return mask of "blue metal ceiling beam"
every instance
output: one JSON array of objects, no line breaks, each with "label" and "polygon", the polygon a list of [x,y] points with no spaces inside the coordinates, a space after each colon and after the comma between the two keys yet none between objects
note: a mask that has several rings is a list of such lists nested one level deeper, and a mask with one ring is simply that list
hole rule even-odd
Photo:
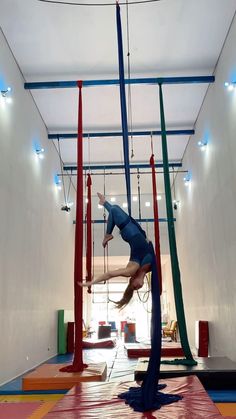
[{"label": "blue metal ceiling beam", "polygon": [[[136,221],[140,223],[149,222],[153,222],[156,220],[153,218],[144,218],[140,219],[136,219]],[[106,223],[106,220],[102,219],[95,219],[97,220],[92,220],[92,223],[97,224],[102,224]],[[161,222],[167,222],[167,218],[158,218],[158,221]],[[85,225],[86,221],[86,220],[84,220],[83,222]],[[74,219],[73,224],[75,224],[76,223]],[[173,221],[176,221],[176,218],[174,218]]]},{"label": "blue metal ceiling beam", "polygon": [[[115,164],[114,165],[108,164],[103,164],[105,165],[99,164],[101,165],[83,165],[83,170],[111,170],[124,169],[124,165],[123,164],[119,165]],[[150,165],[148,164],[130,164],[130,169],[144,169],[149,168],[150,170]],[[78,170],[77,169],[77,165],[73,164],[67,164],[63,166],[63,170],[74,171]],[[174,167],[182,167],[182,163],[180,162],[169,162],[169,167],[173,168]],[[155,166],[157,168],[163,168],[163,163],[156,163]]]},{"label": "blue metal ceiling beam", "polygon": [[[123,132],[119,132],[115,131],[117,132],[101,132],[83,133],[83,137],[86,138],[95,138],[116,137],[121,137]],[[48,134],[48,139],[52,139],[50,140],[57,139],[70,139],[77,138],[78,133],[54,133],[52,134]],[[181,129],[177,130],[168,130],[166,131],[166,135],[170,136],[179,135],[194,135],[195,131],[196,130],[190,129]],[[129,132],[128,135],[131,136],[148,136],[153,135],[160,136],[162,135],[162,131],[158,130],[154,130],[152,131],[137,131]]]},{"label": "blue metal ceiling beam", "polygon": [[[125,84],[182,84],[205,83],[212,83],[216,80],[214,76],[181,76],[179,77],[167,77],[145,78],[133,78],[125,80]],[[31,89],[29,90],[38,89],[50,89],[73,88],[77,88],[77,81],[45,81],[43,82],[26,82],[24,85],[25,89]],[[114,85],[119,85],[119,79],[110,79],[106,80],[83,80],[83,87],[95,86]]]}]

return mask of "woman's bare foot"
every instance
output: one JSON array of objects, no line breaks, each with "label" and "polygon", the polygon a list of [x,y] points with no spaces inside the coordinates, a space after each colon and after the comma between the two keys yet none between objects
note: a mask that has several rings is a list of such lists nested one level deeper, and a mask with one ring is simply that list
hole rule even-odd
[{"label": "woman's bare foot", "polygon": [[98,192],[97,191],[97,195],[99,199],[99,203],[100,205],[104,205],[105,201],[106,201],[105,196]]},{"label": "woman's bare foot", "polygon": [[108,242],[109,241],[113,239],[113,235],[111,234],[106,234],[104,237],[102,244],[103,247],[105,248]]}]

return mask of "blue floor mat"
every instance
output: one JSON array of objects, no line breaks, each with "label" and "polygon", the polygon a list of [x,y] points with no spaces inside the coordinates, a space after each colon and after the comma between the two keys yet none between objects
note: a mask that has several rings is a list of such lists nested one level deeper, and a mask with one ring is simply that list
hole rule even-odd
[{"label": "blue floor mat", "polygon": [[207,390],[208,395],[209,395],[213,402],[218,403],[236,403],[236,390]]}]

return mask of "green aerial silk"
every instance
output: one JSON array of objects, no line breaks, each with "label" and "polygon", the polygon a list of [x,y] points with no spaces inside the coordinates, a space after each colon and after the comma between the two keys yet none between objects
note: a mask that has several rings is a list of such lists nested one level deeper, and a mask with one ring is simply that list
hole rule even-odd
[{"label": "green aerial silk", "polygon": [[[197,363],[193,358],[190,348],[188,340],[185,317],[184,310],[180,272],[177,252],[173,212],[169,170],[168,152],[167,147],[166,132],[164,108],[163,99],[162,86],[163,85],[159,84],[160,117],[161,117],[162,146],[165,190],[166,204],[168,224],[168,231],[170,251],[171,262],[173,282],[176,311],[181,343],[186,359],[191,362],[187,365],[196,365]],[[183,359],[183,364],[185,361]],[[177,362],[180,363],[180,360]]]}]

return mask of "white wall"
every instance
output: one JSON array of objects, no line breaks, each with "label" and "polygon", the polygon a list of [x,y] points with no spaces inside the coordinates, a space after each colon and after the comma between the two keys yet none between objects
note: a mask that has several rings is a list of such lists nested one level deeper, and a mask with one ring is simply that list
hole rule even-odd
[{"label": "white wall", "polygon": [[[186,314],[191,346],[194,345],[194,330],[195,320],[210,320],[210,354],[216,356],[225,355],[236,361],[236,338],[235,329],[236,307],[235,303],[236,289],[236,160],[236,92],[228,92],[223,85],[226,80],[236,80],[236,52],[235,48],[236,30],[236,21],[234,20],[215,72],[216,81],[209,89],[196,124],[196,132],[189,142],[183,161],[184,168],[191,171],[192,179],[190,187],[186,187],[183,182],[183,176],[178,174],[176,185],[176,194],[182,205],[177,212],[177,238]],[[209,143],[205,151],[201,151],[196,143],[207,135]]]},{"label": "white wall", "polygon": [[[73,215],[59,211],[63,201],[53,183],[55,173],[59,172],[59,160],[53,145],[47,138],[47,131],[29,92],[24,90],[24,81],[4,38],[0,31],[0,88],[11,86],[13,103],[5,106],[1,97],[0,104],[0,193],[1,200],[0,211],[0,329],[1,342],[0,349],[0,384],[41,362],[56,353],[57,343],[57,309],[63,308],[68,309],[73,308],[73,238],[74,232]],[[33,144],[36,140],[45,150],[45,159],[41,161],[35,159]]]}]

